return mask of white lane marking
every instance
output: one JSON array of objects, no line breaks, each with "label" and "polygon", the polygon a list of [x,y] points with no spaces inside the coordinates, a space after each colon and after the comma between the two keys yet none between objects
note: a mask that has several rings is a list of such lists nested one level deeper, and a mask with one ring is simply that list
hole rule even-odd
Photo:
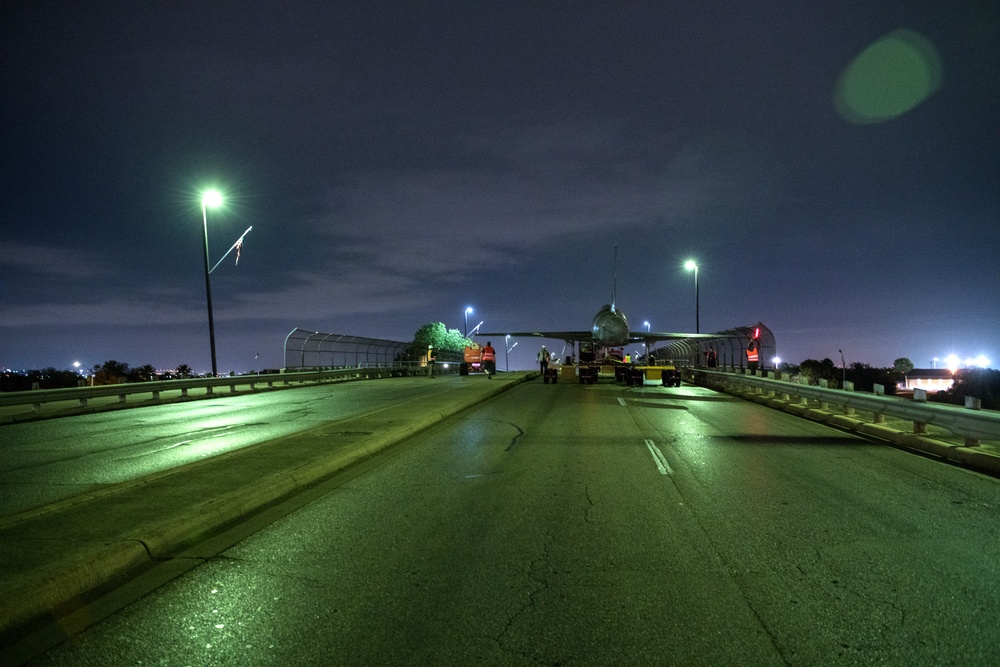
[{"label": "white lane marking", "polygon": [[659,471],[663,475],[669,475],[673,473],[666,459],[660,450],[656,446],[652,440],[646,439],[645,442],[653,457]]},{"label": "white lane marking", "polygon": [[620,405],[625,406],[627,405],[624,399],[620,397],[617,398],[619,399],[617,399],[620,404]]}]

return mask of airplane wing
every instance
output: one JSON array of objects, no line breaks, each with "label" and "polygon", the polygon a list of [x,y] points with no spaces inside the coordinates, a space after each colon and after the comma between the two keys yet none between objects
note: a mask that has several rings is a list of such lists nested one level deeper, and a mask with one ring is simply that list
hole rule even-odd
[{"label": "airplane wing", "polygon": [[588,330],[586,331],[563,331],[535,332],[516,332],[512,331],[506,332],[481,332],[476,335],[485,338],[493,337],[502,338],[506,336],[515,337],[532,337],[548,339],[562,340],[568,342],[586,341],[591,340],[593,336],[592,331]]},{"label": "airplane wing", "polygon": [[[539,331],[517,332],[513,331],[499,332],[480,332],[475,335],[482,337],[494,337],[501,338],[506,336],[515,337],[530,337],[560,340],[568,342],[592,341],[594,337],[592,329],[583,331]],[[630,331],[628,335],[628,342],[654,342],[670,340],[693,339],[708,339],[718,337],[712,334],[699,334],[689,333]]]},{"label": "airplane wing", "polygon": [[717,338],[718,334],[673,333],[675,332],[646,332],[642,331],[638,332],[632,331],[629,334],[629,342],[651,342],[671,340],[694,339],[708,339]]}]

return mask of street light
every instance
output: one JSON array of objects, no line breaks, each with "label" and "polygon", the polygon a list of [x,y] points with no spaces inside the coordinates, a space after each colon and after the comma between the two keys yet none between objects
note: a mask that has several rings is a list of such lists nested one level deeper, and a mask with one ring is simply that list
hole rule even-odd
[{"label": "street light", "polygon": [[210,279],[209,248],[207,228],[207,208],[217,208],[222,202],[222,196],[217,190],[211,189],[204,192],[201,200],[203,216],[205,276],[211,353],[212,375],[217,377],[217,367],[213,312]]},{"label": "street light", "polygon": [[517,345],[516,341],[513,346],[508,346],[510,339],[510,335],[505,335],[505,342],[504,346],[505,350],[505,367],[507,372],[509,372],[509,352]]},{"label": "street light", "polygon": [[699,310],[699,298],[698,275],[698,264],[693,260],[687,260],[684,265],[684,268],[689,271],[694,271],[696,302],[696,333],[700,333]]},{"label": "street light", "polygon": [[468,315],[473,312],[473,308],[470,306],[465,309],[465,327],[464,331],[465,333],[465,337],[468,338]]}]

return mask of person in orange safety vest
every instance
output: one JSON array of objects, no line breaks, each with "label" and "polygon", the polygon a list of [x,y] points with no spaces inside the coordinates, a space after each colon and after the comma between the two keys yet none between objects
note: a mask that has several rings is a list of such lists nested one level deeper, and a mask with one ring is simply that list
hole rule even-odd
[{"label": "person in orange safety vest", "polygon": [[481,359],[489,380],[496,372],[495,362],[496,358],[496,353],[490,342],[488,341],[482,350]]}]

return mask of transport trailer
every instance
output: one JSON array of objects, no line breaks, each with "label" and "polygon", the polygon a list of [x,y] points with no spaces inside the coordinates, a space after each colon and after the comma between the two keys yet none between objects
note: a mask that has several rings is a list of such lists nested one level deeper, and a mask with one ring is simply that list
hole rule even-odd
[{"label": "transport trailer", "polygon": [[640,386],[648,382],[661,384],[665,386],[674,386],[679,387],[681,383],[680,372],[672,365],[664,365],[648,366],[631,365],[615,367],[616,380],[620,383],[624,383],[631,386]]}]

